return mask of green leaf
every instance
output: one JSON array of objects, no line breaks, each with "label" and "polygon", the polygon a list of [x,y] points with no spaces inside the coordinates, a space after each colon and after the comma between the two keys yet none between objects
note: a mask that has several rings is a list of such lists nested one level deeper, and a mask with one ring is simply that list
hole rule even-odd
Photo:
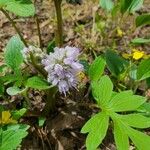
[{"label": "green leaf", "polygon": [[129,63],[123,58],[121,57],[115,52],[111,50],[107,50],[105,57],[106,55],[106,61],[108,68],[111,72],[111,73],[117,77],[126,70],[127,67]]},{"label": "green leaf", "polygon": [[141,96],[135,95],[131,95],[131,93],[129,93],[126,91],[124,92],[122,92],[115,95],[110,102],[109,107],[112,111],[118,112],[127,111],[131,111],[135,110],[143,104],[146,100],[146,98]]},{"label": "green leaf", "polygon": [[133,44],[145,44],[150,43],[150,39],[138,38],[136,38],[131,41]]},{"label": "green leaf", "polygon": [[2,64],[4,65],[0,65],[0,73],[2,73],[4,68],[6,68],[6,65]]},{"label": "green leaf", "polygon": [[4,2],[4,0],[0,0],[0,4],[3,3],[1,4],[5,7],[3,8],[15,14],[16,15],[24,17],[33,16],[35,13],[35,8],[31,0],[9,0],[8,2],[8,0]]},{"label": "green leaf", "polygon": [[7,1],[9,0],[0,0],[0,8],[5,7],[7,4],[8,3],[11,1],[14,1],[12,0]]},{"label": "green leaf", "polygon": [[8,43],[6,47],[6,49],[4,53],[5,61],[8,66],[11,67],[12,70],[17,70],[23,62],[23,57],[21,51],[23,50],[24,46],[24,45],[18,36],[13,36]]},{"label": "green leaf", "polygon": [[148,102],[145,103],[138,108],[137,111],[144,114],[146,116],[150,117],[150,103]]},{"label": "green leaf", "polygon": [[146,59],[144,60],[140,63],[140,64],[137,69],[137,80],[140,80],[138,81],[143,80],[150,77],[150,59]]},{"label": "green leaf", "polygon": [[4,93],[4,85],[1,79],[0,80],[0,86],[1,84],[0,89],[0,95],[1,97]]},{"label": "green leaf", "polygon": [[132,127],[139,128],[149,128],[150,126],[150,118],[144,116],[140,114],[129,114],[127,115],[120,115],[120,118],[130,126]]},{"label": "green leaf", "polygon": [[96,126],[94,125],[98,123],[96,122],[99,122],[99,120],[103,114],[101,113],[99,113],[91,117],[91,119],[89,119],[83,127],[82,126],[81,133],[86,133],[92,131],[92,129]]},{"label": "green leaf", "polygon": [[149,146],[150,140],[150,136],[147,135],[141,132],[131,128],[128,128],[127,132],[128,130],[128,135],[135,145],[139,150],[149,150],[150,149]]},{"label": "green leaf", "polygon": [[23,90],[19,89],[20,88],[13,86],[15,87],[10,87],[6,90],[8,94],[12,96],[22,93]]},{"label": "green leaf", "polygon": [[32,88],[40,90],[45,90],[50,88],[53,86],[49,86],[48,82],[40,77],[36,76],[32,77],[27,80],[26,86]]},{"label": "green leaf", "polygon": [[[90,125],[85,125],[85,128],[84,126],[82,132],[90,130],[86,140],[86,144],[87,150],[95,150],[98,146],[98,144],[99,146],[106,135],[107,130],[108,128],[109,118],[106,114],[102,112],[101,114],[100,112],[99,119],[93,120],[94,121],[92,126],[91,123],[87,123]],[[91,127],[91,129],[90,129],[87,127]]]},{"label": "green leaf", "polygon": [[150,14],[145,14],[138,16],[136,19],[136,25],[137,27],[150,24]]},{"label": "green leaf", "polygon": [[13,150],[17,148],[20,144],[23,138],[27,136],[28,132],[27,134],[26,130],[20,129],[16,130],[10,130],[2,131],[1,137],[2,135],[2,141],[0,147],[1,150]]},{"label": "green leaf", "polygon": [[138,10],[142,7],[143,3],[143,0],[121,0],[121,4],[120,2],[121,6],[121,13],[124,14],[126,12],[132,13]]},{"label": "green leaf", "polygon": [[92,92],[94,97],[99,105],[99,106],[103,105],[101,106],[107,105],[107,104],[110,100],[112,95],[113,85],[109,77],[107,76],[102,76],[98,82],[92,82]]},{"label": "green leaf", "polygon": [[113,1],[111,0],[100,0],[100,6],[104,9],[108,11],[111,11],[113,9],[114,5]]},{"label": "green leaf", "polygon": [[129,150],[129,140],[128,136],[125,132],[125,130],[124,126],[120,123],[118,122],[120,121],[116,122],[118,121],[113,121],[114,123],[114,136],[117,149],[118,150]]},{"label": "green leaf", "polygon": [[44,117],[39,117],[38,120],[39,127],[42,127],[44,124],[46,120],[46,118]]},{"label": "green leaf", "polygon": [[21,108],[23,109],[17,110],[11,113],[13,118],[13,119],[18,120],[19,119],[26,113],[27,109],[25,108]]},{"label": "green leaf", "polygon": [[91,65],[89,69],[89,76],[92,81],[98,81],[102,75],[104,71],[105,65],[106,64],[104,59],[100,56],[98,57],[97,57]]},{"label": "green leaf", "polygon": [[133,64],[130,69],[129,73],[129,77],[133,80],[137,80],[137,66],[134,64]]}]

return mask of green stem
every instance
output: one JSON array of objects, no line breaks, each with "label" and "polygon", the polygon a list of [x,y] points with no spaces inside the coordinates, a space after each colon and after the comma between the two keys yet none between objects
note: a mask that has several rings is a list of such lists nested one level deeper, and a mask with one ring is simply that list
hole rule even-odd
[{"label": "green stem", "polygon": [[14,28],[20,37],[20,38],[26,47],[28,47],[28,45],[21,33],[20,31],[13,20],[9,15],[10,14],[6,13],[8,12],[3,9],[0,9],[7,18],[11,23]]},{"label": "green stem", "polygon": [[37,63],[34,57],[33,53],[30,53],[30,57],[32,64],[37,71],[46,78],[47,78],[47,72],[43,69],[44,68],[39,65]]},{"label": "green stem", "polygon": [[39,43],[41,50],[43,47],[43,46],[41,34],[40,26],[38,16],[37,17],[36,13],[34,17],[36,22],[38,34],[39,39]]},{"label": "green stem", "polygon": [[46,101],[46,105],[43,111],[43,115],[46,116],[50,113],[48,112],[53,112],[55,110],[56,98],[57,89],[58,88],[54,87],[50,89],[49,89],[46,91],[47,95]]},{"label": "green stem", "polygon": [[61,6],[62,0],[54,0],[55,7],[56,11],[57,21],[57,29],[55,37],[56,43],[57,46],[62,47],[63,43],[63,26],[62,13]]}]

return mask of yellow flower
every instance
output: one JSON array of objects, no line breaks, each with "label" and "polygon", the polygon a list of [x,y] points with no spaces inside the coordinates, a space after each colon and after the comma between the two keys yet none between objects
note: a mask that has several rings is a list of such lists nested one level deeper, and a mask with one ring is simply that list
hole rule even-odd
[{"label": "yellow flower", "polygon": [[0,124],[4,124],[17,123],[17,121],[12,119],[11,114],[9,111],[2,111],[2,114],[0,115],[2,115],[0,119]]},{"label": "yellow flower", "polygon": [[133,53],[132,55],[133,59],[138,60],[144,57],[145,55],[144,51],[140,51],[136,49],[132,49]]},{"label": "yellow flower", "polygon": [[125,33],[118,27],[117,28],[117,35],[118,37],[122,37]]}]

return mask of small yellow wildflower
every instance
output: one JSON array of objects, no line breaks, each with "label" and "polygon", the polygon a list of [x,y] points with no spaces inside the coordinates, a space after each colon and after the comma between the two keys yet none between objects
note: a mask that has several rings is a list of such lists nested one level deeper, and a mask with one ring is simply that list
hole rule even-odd
[{"label": "small yellow wildflower", "polygon": [[4,124],[17,123],[17,121],[12,119],[11,114],[9,111],[2,111],[2,114],[0,115],[2,115],[0,119],[0,124]]},{"label": "small yellow wildflower", "polygon": [[137,49],[132,49],[133,53],[132,55],[133,59],[138,60],[144,57],[145,55],[144,51],[140,51]]},{"label": "small yellow wildflower", "polygon": [[120,37],[124,37],[122,36],[126,34],[118,27],[117,28],[117,36]]}]

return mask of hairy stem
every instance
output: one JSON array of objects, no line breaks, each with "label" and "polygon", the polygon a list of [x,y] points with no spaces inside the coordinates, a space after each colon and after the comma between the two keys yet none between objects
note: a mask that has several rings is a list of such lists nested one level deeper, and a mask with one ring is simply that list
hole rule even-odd
[{"label": "hairy stem", "polygon": [[62,0],[54,0],[55,7],[56,11],[57,21],[57,29],[55,37],[56,43],[57,46],[62,47],[63,43],[63,26],[62,13],[61,6]]},{"label": "hairy stem", "polygon": [[22,35],[20,31],[13,20],[9,15],[10,14],[6,13],[8,12],[3,9],[0,10],[3,12],[3,13],[11,23],[14,28],[20,37],[20,38],[26,47],[28,47],[28,45],[26,41]]}]

